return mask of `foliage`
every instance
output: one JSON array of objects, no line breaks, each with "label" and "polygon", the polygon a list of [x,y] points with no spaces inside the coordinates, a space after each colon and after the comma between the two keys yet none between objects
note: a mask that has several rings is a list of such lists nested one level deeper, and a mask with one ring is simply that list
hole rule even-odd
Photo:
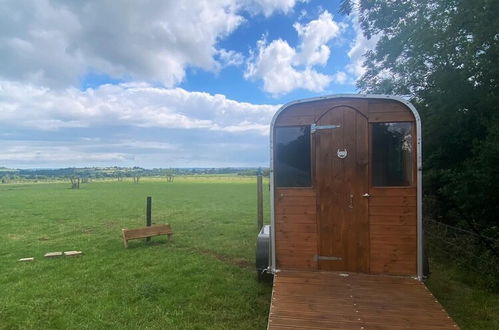
[{"label": "foliage", "polygon": [[469,274],[461,269],[448,263],[442,264],[430,259],[430,267],[432,270],[432,275],[426,284],[433,294],[445,308],[445,309],[462,329],[499,329],[499,295],[469,284]]},{"label": "foliage", "polygon": [[[433,197],[435,202],[432,215],[450,223],[466,227],[481,235],[499,239],[498,215],[499,211],[499,195],[498,191],[499,173],[499,21],[499,2],[495,0],[412,0],[401,1],[367,0],[351,1],[345,0],[342,7],[345,13],[356,12],[365,36],[379,38],[375,49],[366,53],[365,72],[357,83],[362,92],[408,95],[422,116],[425,182],[425,192]],[[495,255],[499,255],[497,250],[489,246]]]},{"label": "foliage", "polygon": [[242,170],[238,171],[237,175],[242,176],[254,176],[261,175],[265,177],[269,177],[270,173],[270,169],[269,168],[261,169],[263,168],[259,168],[257,169],[252,169]]},{"label": "foliage", "polygon": [[[471,231],[445,224],[441,222],[429,219],[425,219],[424,225],[425,231],[425,252],[436,262],[442,265],[459,268],[462,282],[468,285],[493,292],[499,292],[499,258],[495,258],[491,249],[485,247],[490,246],[495,248],[499,248],[499,240],[488,239],[478,235]],[[488,244],[482,244],[485,240]]]}]

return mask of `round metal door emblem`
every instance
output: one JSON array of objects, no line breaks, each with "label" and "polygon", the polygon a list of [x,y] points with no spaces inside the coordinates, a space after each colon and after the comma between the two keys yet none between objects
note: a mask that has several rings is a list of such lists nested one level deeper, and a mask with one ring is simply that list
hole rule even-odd
[{"label": "round metal door emblem", "polygon": [[346,158],[348,153],[346,149],[342,150],[338,149],[337,152],[337,154],[338,158],[342,159]]}]

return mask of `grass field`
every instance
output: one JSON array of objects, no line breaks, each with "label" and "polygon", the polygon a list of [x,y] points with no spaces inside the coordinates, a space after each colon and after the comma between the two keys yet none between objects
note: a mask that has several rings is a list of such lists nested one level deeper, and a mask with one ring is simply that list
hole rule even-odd
[{"label": "grass field", "polygon": [[[470,283],[469,274],[464,273],[456,267],[449,264],[445,265],[430,261],[431,277],[426,283],[428,287],[462,329],[474,329],[492,330],[499,329],[499,294]],[[472,276],[480,276],[478,273]]]},{"label": "grass field", "polygon": [[[215,177],[179,177],[172,183],[143,177],[138,185],[128,181],[99,181],[83,184],[79,190],[69,189],[71,183],[0,184],[0,329],[265,329],[271,293],[271,286],[256,282],[254,263],[256,232],[256,179],[247,177]],[[427,285],[463,329],[497,329],[499,325],[499,295],[471,287],[451,268],[432,263],[432,276]],[[175,234],[172,242],[158,236],[148,243],[141,240],[130,241],[129,248],[125,250],[121,238],[121,229],[145,225],[145,202],[147,196],[153,196],[153,223],[171,223]],[[47,251],[83,250],[83,257],[48,259],[42,257]],[[265,215],[269,214],[268,189],[264,189]],[[16,262],[21,257],[35,257],[37,261],[30,263]]]},{"label": "grass field", "polygon": [[[271,286],[255,281],[254,259],[256,234],[256,187],[254,178],[227,178],[177,178],[173,184],[162,181],[142,179],[140,185],[129,182],[95,182],[84,184],[80,190],[69,189],[70,183],[10,184],[0,186],[0,235],[0,329],[49,329],[54,328],[111,329],[250,329],[265,328],[270,299]],[[153,196],[153,223],[170,223],[175,233],[172,242],[166,242],[166,238],[156,237],[149,243],[139,240],[130,241],[129,248],[125,250],[121,238],[121,228],[139,227],[145,224],[145,196]],[[43,258],[44,252],[82,249],[83,257],[49,259]],[[37,261],[30,263],[17,263],[20,257],[35,257]]]}]

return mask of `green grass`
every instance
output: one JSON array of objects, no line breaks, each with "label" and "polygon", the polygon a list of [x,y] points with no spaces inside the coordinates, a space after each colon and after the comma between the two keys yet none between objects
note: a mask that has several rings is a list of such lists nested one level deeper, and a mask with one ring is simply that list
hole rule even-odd
[{"label": "green grass", "polygon": [[[468,275],[466,275],[460,270],[450,265],[445,265],[434,262],[431,262],[430,267],[432,273],[430,279],[425,283],[428,287],[450,315],[462,329],[499,329],[499,294],[478,287],[469,283]],[[473,276],[481,276],[477,274]]]},{"label": "green grass", "polygon": [[[176,177],[174,184],[152,178],[142,178],[138,186],[130,181],[97,181],[82,185],[80,190],[69,190],[70,183],[0,184],[0,329],[265,329],[272,287],[255,281],[254,261],[256,232],[256,179],[241,177],[202,176],[196,177]],[[499,295],[474,287],[463,278],[462,273],[451,267],[432,263],[432,278],[426,283],[449,313],[463,329],[499,329]],[[170,243],[163,237],[154,237],[150,243],[139,240],[130,241],[128,250],[123,248],[120,229],[143,226],[145,222],[145,202],[147,196],[153,196],[153,223],[171,223],[175,235]],[[50,259],[43,258],[44,252],[82,249],[83,257]],[[18,263],[17,259],[34,256],[37,260],[31,263]],[[266,195],[265,215],[269,214],[268,195]],[[268,194],[266,182],[264,192]]]},{"label": "green grass", "polygon": [[[84,184],[80,190],[69,190],[70,183],[8,184],[0,185],[0,329],[45,329],[49,328],[98,329],[248,329],[265,328],[270,299],[271,287],[255,281],[254,259],[256,234],[256,186],[254,178],[176,178],[174,184],[142,178],[139,185],[128,182],[95,182]],[[153,223],[170,223],[174,231],[173,242],[166,242],[166,238],[156,237],[149,243],[139,240],[130,241],[129,248],[125,250],[121,238],[121,228],[139,227],[145,225],[145,201],[147,196],[153,196]],[[44,252],[82,249],[83,257],[50,259],[43,258]],[[33,256],[37,260],[31,263],[19,263],[16,259]]]}]

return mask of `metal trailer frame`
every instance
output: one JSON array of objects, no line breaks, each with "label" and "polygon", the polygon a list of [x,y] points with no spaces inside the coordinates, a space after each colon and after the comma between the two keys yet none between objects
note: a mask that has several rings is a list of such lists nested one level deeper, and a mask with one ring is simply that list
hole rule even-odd
[{"label": "metal trailer frame", "polygon": [[269,267],[272,274],[280,271],[276,267],[275,240],[274,194],[275,189],[274,182],[274,148],[273,144],[274,138],[274,128],[275,122],[282,111],[291,106],[296,104],[323,100],[327,100],[339,98],[372,99],[379,99],[394,100],[404,104],[411,110],[415,118],[416,124],[417,146],[417,176],[416,180],[417,188],[417,280],[423,280],[423,253],[424,255],[423,238],[422,207],[422,139],[421,120],[419,114],[415,108],[411,103],[399,96],[374,94],[334,94],[325,96],[297,100],[283,105],[273,116],[270,127],[270,210],[271,227],[270,240],[270,265]]}]

